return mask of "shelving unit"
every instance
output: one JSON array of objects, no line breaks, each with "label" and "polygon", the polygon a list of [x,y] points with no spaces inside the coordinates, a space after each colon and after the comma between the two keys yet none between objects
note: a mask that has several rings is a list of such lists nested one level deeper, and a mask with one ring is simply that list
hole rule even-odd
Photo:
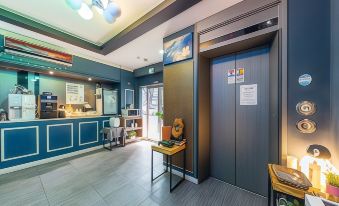
[{"label": "shelving unit", "polygon": [[[132,132],[130,131],[135,131],[137,135],[136,136],[134,139],[130,139],[128,138],[126,139],[126,143],[128,143],[132,142],[137,141],[143,138],[142,133],[143,135],[143,124],[142,117],[140,116],[133,116],[131,117],[121,117],[120,119],[123,127],[126,129],[127,133]],[[135,125],[136,124],[138,125]]]}]

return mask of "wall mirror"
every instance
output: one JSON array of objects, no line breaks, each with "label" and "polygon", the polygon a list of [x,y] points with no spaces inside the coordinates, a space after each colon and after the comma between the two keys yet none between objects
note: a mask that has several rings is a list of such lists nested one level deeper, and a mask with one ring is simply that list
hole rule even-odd
[{"label": "wall mirror", "polygon": [[125,109],[134,109],[134,90],[129,89],[125,89]]}]

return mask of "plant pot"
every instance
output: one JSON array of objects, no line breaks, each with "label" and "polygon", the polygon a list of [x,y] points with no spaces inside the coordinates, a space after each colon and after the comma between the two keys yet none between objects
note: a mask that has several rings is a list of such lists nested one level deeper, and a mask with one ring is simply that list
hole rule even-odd
[{"label": "plant pot", "polygon": [[336,197],[339,197],[339,188],[328,184],[326,186],[326,191],[327,193]]},{"label": "plant pot", "polygon": [[172,126],[163,126],[162,129],[162,140],[170,140],[171,134],[171,132]]}]

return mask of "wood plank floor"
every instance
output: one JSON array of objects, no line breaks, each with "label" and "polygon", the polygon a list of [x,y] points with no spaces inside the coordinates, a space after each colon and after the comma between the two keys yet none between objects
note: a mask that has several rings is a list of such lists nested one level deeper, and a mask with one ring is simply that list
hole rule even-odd
[{"label": "wood plank floor", "polygon": [[[16,205],[20,206],[25,205],[61,205],[98,206],[115,205],[119,206],[124,205],[141,205],[145,206],[160,205],[168,206],[173,205],[177,206],[182,205],[203,205],[250,206],[266,206],[266,199],[256,195],[211,178],[198,185],[192,183],[188,181],[184,181],[173,193],[169,193],[169,175],[160,178],[152,184],[150,180],[150,172],[151,168],[150,164],[151,154],[150,149],[151,143],[143,141],[138,143],[130,144],[123,148],[117,148],[112,151],[102,150],[63,160],[0,176],[0,205]],[[156,172],[161,172],[163,168],[162,163],[162,156],[155,153],[155,166]]]}]

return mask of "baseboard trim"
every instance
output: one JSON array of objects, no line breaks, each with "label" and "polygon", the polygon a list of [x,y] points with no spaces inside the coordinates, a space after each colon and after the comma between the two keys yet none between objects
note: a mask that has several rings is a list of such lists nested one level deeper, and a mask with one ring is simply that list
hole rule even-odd
[{"label": "baseboard trim", "polygon": [[[186,174],[185,176],[185,180],[189,181],[195,184],[199,184],[198,179],[195,178]],[[173,174],[174,174],[180,177],[183,177],[183,173],[182,172],[177,170],[178,169],[172,168],[172,170]]]},{"label": "baseboard trim", "polygon": [[82,154],[86,153],[100,149],[102,149],[102,145],[100,145],[95,147],[94,147],[69,153],[57,156],[44,159],[31,162],[19,165],[6,168],[2,169],[0,169],[0,175],[6,174],[17,171],[29,168],[43,164],[48,163],[59,160],[71,157]]}]

